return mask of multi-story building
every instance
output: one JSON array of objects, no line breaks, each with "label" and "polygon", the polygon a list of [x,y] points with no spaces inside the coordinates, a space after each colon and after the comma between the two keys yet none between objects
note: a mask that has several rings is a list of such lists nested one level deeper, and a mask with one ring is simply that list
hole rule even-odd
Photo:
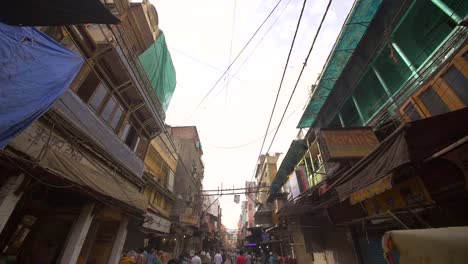
[{"label": "multi-story building", "polygon": [[178,252],[182,252],[190,250],[201,250],[203,238],[200,229],[200,221],[202,210],[203,200],[201,195],[202,187],[202,182],[204,175],[204,164],[202,159],[203,151],[196,126],[187,126],[185,127],[173,127],[169,128],[170,133],[179,155],[179,161],[177,164],[175,175],[176,180],[174,184],[174,191],[178,194],[170,217],[175,221],[174,226],[178,234],[185,236],[178,245]]},{"label": "multi-story building", "polygon": [[[85,62],[71,85],[46,113],[10,142],[2,152],[0,189],[0,259],[15,262],[33,262],[39,258],[45,263],[117,263],[121,255],[130,225],[154,229],[150,221],[156,218],[148,215],[148,202],[152,212],[157,211],[163,217],[169,207],[143,195],[143,191],[158,188],[170,200],[175,198],[170,192],[171,186],[154,180],[153,167],[155,145],[151,144],[150,150],[147,154],[151,139],[165,132],[163,103],[168,101],[156,92],[151,78],[140,62],[139,56],[159,41],[162,35],[157,26],[157,15],[153,6],[148,3],[132,4],[125,0],[107,1],[106,7],[122,21],[117,25],[84,24],[39,28],[62,45],[84,58]],[[139,12],[144,12],[146,19],[142,19]],[[130,249],[140,245],[129,245]]]},{"label": "multi-story building", "polygon": [[201,224],[201,229],[203,232],[203,243],[202,247],[204,251],[215,252],[221,248],[222,241],[221,236],[222,229],[221,218],[221,207],[218,199],[214,198],[211,196],[204,196],[203,199],[203,206]]},{"label": "multi-story building", "polygon": [[245,185],[246,191],[245,200],[246,198],[247,206],[246,204],[247,214],[246,218],[247,222],[247,226],[248,228],[255,227],[255,221],[254,216],[256,211],[256,207],[255,198],[256,200],[255,193],[256,184],[257,183],[253,182],[246,181]]},{"label": "multi-story building", "polygon": [[283,226],[294,235],[289,243],[296,245],[304,243],[305,247],[293,247],[302,252],[303,259],[314,257],[314,263],[385,263],[381,240],[385,231],[403,229],[467,225],[468,216],[461,209],[466,202],[466,191],[462,191],[468,170],[462,164],[466,161],[468,128],[465,124],[468,102],[466,90],[468,86],[467,41],[466,19],[468,11],[465,1],[396,1],[362,0],[355,2],[315,87],[298,127],[310,129],[304,139],[293,142],[281,165],[271,188],[271,194],[281,192],[281,187],[291,190],[295,189],[290,201],[279,212],[288,223],[300,223],[301,228]]},{"label": "multi-story building", "polygon": [[261,225],[265,227],[268,227],[276,223],[275,218],[273,201],[268,199],[270,194],[264,189],[271,185],[276,175],[277,171],[277,162],[281,154],[280,153],[276,153],[272,155],[268,154],[260,156],[256,171],[256,176],[255,176],[257,188],[258,192],[256,192],[256,203],[258,207],[256,211],[254,216],[254,220],[256,225]]}]

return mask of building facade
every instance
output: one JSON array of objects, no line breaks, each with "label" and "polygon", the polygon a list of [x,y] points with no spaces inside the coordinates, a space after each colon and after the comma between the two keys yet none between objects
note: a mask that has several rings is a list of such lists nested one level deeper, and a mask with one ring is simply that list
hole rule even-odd
[{"label": "building facade", "polygon": [[169,128],[171,136],[179,154],[179,161],[176,168],[175,177],[177,179],[174,184],[174,190],[178,195],[171,214],[171,219],[175,222],[174,226],[175,232],[184,238],[178,243],[177,250],[178,253],[187,253],[191,250],[202,250],[202,242],[204,238],[200,229],[200,222],[202,214],[203,199],[202,195],[202,182],[204,175],[204,164],[202,159],[203,151],[196,126],[188,126],[186,127],[173,127]]},{"label": "building facade", "polygon": [[[304,138],[293,141],[273,181],[270,196],[288,192],[290,200],[280,208],[279,213],[285,224],[281,228],[293,234],[289,241],[298,259],[313,259],[315,263],[384,263],[391,258],[382,247],[382,237],[386,231],[467,225],[467,215],[459,210],[466,201],[466,182],[468,173],[462,162],[467,159],[466,152],[468,129],[464,124],[467,112],[466,94],[467,80],[467,39],[466,18],[468,7],[463,1],[363,1],[355,2],[315,87],[298,127],[309,129]],[[451,217],[444,217],[447,212]]]},{"label": "building facade", "polygon": [[[32,263],[39,259],[44,263],[118,263],[122,251],[138,247],[142,241],[124,248],[129,230],[133,227],[151,226],[156,218],[167,227],[171,200],[175,199],[170,185],[155,180],[153,161],[158,139],[153,138],[166,133],[164,125],[165,114],[161,103],[137,57],[159,39],[157,19],[142,20],[135,12],[143,10],[147,16],[157,16],[154,6],[148,3],[132,4],[125,0],[107,1],[105,7],[122,22],[115,25],[85,24],[38,28],[57,42],[83,58],[85,62],[71,85],[46,113],[11,141],[2,152],[0,165],[2,173],[0,181],[0,236],[0,260],[15,263]],[[154,188],[163,193],[168,202],[163,204],[156,202]],[[156,216],[147,215],[158,211]]]}]

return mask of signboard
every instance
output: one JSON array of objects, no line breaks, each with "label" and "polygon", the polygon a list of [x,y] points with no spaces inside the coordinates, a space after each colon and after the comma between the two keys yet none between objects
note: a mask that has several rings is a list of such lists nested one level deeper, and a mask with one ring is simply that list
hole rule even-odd
[{"label": "signboard", "polygon": [[362,158],[366,156],[376,148],[379,144],[379,142],[373,131],[368,127],[364,127],[360,128],[329,129],[321,129],[318,136],[324,161],[334,161],[342,159]]},{"label": "signboard", "polygon": [[433,202],[432,201],[424,185],[419,177],[413,177],[409,179],[393,187],[393,188],[375,196],[369,199],[364,200],[363,203],[369,215],[375,215],[383,213],[389,210],[397,209],[415,205],[420,205],[425,204]]},{"label": "signboard", "polygon": [[240,195],[234,195],[234,202],[237,204],[239,204],[240,200]]},{"label": "signboard", "polygon": [[170,231],[171,222],[152,213],[148,212],[146,213],[145,222],[143,223],[143,227],[161,232],[165,233],[169,233]]}]

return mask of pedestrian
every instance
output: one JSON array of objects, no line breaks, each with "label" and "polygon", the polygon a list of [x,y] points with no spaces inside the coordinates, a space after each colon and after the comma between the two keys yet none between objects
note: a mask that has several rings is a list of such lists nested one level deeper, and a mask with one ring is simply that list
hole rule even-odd
[{"label": "pedestrian", "polygon": [[127,254],[123,254],[122,258],[120,259],[119,264],[132,264],[136,263],[136,262],[135,258],[133,258]]},{"label": "pedestrian", "polygon": [[252,261],[252,254],[251,256],[250,252],[247,252],[246,258],[247,262],[247,264],[253,264]]},{"label": "pedestrian", "polygon": [[237,256],[236,264],[247,264],[247,258],[243,255],[243,251],[241,250],[238,257]]},{"label": "pedestrian", "polygon": [[191,263],[192,264],[202,264],[201,258],[199,256],[200,253],[198,252],[193,252],[195,253],[191,253],[191,258],[192,256]]},{"label": "pedestrian", "polygon": [[214,257],[214,263],[217,264],[223,264],[223,258],[220,251],[218,251],[218,252]]},{"label": "pedestrian", "polygon": [[277,258],[275,253],[271,252],[270,251],[270,255],[268,261],[269,261],[268,264],[277,264]]}]

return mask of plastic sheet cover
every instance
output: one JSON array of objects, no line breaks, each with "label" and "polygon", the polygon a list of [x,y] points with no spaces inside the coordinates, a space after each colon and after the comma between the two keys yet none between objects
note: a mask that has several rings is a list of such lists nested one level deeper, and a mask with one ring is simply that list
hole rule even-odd
[{"label": "plastic sheet cover", "polygon": [[149,47],[146,51],[139,56],[139,59],[147,76],[151,83],[154,91],[161,103],[164,110],[167,110],[176,86],[176,72],[166,43],[164,34],[161,32],[160,36],[153,45]]},{"label": "plastic sheet cover", "polygon": [[34,121],[44,114],[63,93],[68,88],[80,69],[84,61],[81,57],[65,48],[35,28],[10,26],[0,22],[0,144],[0,148],[4,148],[13,137],[24,130]]}]

